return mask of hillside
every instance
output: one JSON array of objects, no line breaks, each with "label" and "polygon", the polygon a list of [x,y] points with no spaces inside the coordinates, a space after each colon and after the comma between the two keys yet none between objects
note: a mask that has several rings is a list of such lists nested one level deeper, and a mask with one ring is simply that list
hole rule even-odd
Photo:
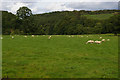
[{"label": "hillside", "polygon": [[88,17],[87,18],[100,20],[108,19],[114,15],[115,14],[110,13],[108,14],[100,14],[88,15],[90,14],[84,16]]},{"label": "hillside", "polygon": [[[113,15],[113,17],[116,16],[112,13],[120,12],[120,10],[109,10],[91,11],[86,11],[82,10],[80,11],[59,11],[47,13],[41,14],[34,14],[31,16],[24,19],[25,20],[20,19],[16,16],[11,13],[7,12],[3,12],[2,18],[3,26],[3,34],[31,34],[48,35],[57,35],[55,34],[62,35],[69,35],[86,34],[93,34],[108,33],[112,33],[114,29],[112,29],[113,26],[114,25],[108,22],[111,21],[107,19],[110,19]],[[105,20],[107,21],[104,21]]]}]

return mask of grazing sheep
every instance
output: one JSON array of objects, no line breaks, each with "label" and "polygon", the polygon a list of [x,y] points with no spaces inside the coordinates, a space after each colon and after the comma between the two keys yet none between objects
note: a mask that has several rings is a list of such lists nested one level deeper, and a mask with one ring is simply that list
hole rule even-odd
[{"label": "grazing sheep", "polygon": [[110,39],[107,39],[107,41],[110,41]]},{"label": "grazing sheep", "polygon": [[67,36],[70,37],[72,36]]},{"label": "grazing sheep", "polygon": [[14,39],[14,36],[12,36],[12,39]]},{"label": "grazing sheep", "polygon": [[86,42],[86,44],[90,43],[94,43],[94,41],[92,40],[90,40]]},{"label": "grazing sheep", "polygon": [[34,37],[34,35],[31,36]]},{"label": "grazing sheep", "polygon": [[99,38],[102,39],[102,37]]},{"label": "grazing sheep", "polygon": [[102,42],[105,42],[105,39],[102,39]]},{"label": "grazing sheep", "polygon": [[51,39],[51,36],[49,36],[48,39]]},{"label": "grazing sheep", "polygon": [[23,36],[26,38],[27,38],[27,36]]},{"label": "grazing sheep", "polygon": [[101,44],[103,42],[101,41],[95,41],[96,44]]},{"label": "grazing sheep", "polygon": [[1,41],[3,38],[4,37],[1,37]]}]

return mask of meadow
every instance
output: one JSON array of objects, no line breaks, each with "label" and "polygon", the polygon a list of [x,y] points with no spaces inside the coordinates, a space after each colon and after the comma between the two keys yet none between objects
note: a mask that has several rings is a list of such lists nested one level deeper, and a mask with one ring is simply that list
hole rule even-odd
[{"label": "meadow", "polygon": [[99,20],[103,20],[108,19],[114,15],[112,14],[95,14],[97,15],[93,14],[95,15],[83,15],[87,17],[87,18]]},{"label": "meadow", "polygon": [[[118,76],[118,37],[111,34],[99,34],[97,35],[74,35],[69,37],[69,35],[52,35],[51,39],[48,39],[49,35],[35,35],[35,37],[31,37],[31,35],[25,38],[24,35],[16,36],[15,35],[13,40],[10,36],[11,35],[3,35],[2,46],[2,77],[17,78],[117,78]],[[110,39],[110,41],[106,41],[101,43],[102,44],[94,44],[96,43],[90,44],[86,44],[86,41],[91,40],[89,39],[96,40],[102,40],[98,37],[101,37],[105,39]]]}]

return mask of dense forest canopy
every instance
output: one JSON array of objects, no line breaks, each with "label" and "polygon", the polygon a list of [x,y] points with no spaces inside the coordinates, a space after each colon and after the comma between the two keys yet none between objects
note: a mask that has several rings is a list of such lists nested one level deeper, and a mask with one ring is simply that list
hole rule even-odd
[{"label": "dense forest canopy", "polygon": [[[89,11],[82,10],[78,11],[74,10],[75,11],[58,11],[41,14],[32,14],[32,12],[29,8],[25,7],[21,7],[18,11],[17,9],[16,15],[13,14],[7,11],[2,11],[2,30],[3,34],[28,34],[51,35],[71,35],[88,34],[92,34],[113,33],[115,34],[120,33],[120,10],[107,10]],[[102,15],[100,14],[104,14],[104,16],[100,16],[101,19],[94,18],[94,15]],[[105,13],[107,17],[107,15],[110,14],[110,17],[106,19],[102,19],[105,17]],[[93,19],[92,17],[86,17],[90,15],[93,15]],[[23,13],[24,11],[24,15]],[[25,12],[26,11],[28,12]]]}]

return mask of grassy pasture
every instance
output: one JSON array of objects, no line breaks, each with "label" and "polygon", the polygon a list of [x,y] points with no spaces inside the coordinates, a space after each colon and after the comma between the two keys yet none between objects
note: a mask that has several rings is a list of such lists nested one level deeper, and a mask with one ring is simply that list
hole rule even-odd
[{"label": "grassy pasture", "polygon": [[[2,45],[2,71],[3,69],[2,75],[3,77],[18,78],[117,78],[118,76],[118,38],[117,36],[103,35],[83,35],[83,37],[80,36],[82,35],[74,35],[74,37],[68,37],[68,35],[52,35],[52,39],[48,40],[48,35],[45,36],[41,35],[33,37],[29,36],[26,38],[22,36],[24,35],[16,36],[13,40],[9,35],[5,35],[3,36]],[[91,39],[94,40],[100,40],[99,37],[101,36],[105,39],[110,39],[110,41],[103,42],[102,44],[85,44],[87,40]]]},{"label": "grassy pasture", "polygon": [[83,15],[86,16],[87,18],[100,20],[108,19],[114,15],[112,14],[97,14],[95,15]]}]

